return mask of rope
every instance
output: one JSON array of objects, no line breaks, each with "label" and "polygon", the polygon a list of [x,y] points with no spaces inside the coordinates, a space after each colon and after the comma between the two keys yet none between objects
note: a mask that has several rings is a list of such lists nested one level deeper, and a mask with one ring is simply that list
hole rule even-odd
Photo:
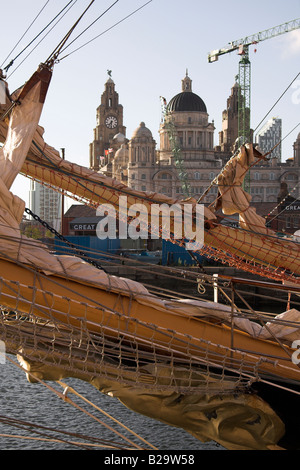
[{"label": "rope", "polygon": [[[243,363],[246,372],[242,374],[245,377],[251,377],[251,373],[249,376],[249,366],[252,368],[253,364],[250,366],[248,360],[251,356],[255,362],[261,363],[261,362],[269,359],[257,357],[257,353],[253,353],[253,351],[246,351],[246,357],[244,350],[229,348],[221,345],[217,345],[210,341],[200,338],[196,338],[190,335],[180,333],[179,331],[173,331],[168,328],[167,329],[163,327],[149,324],[135,318],[131,317],[130,312],[126,313],[124,312],[120,313],[104,305],[104,311],[111,311],[111,314],[117,315],[122,321],[136,324],[136,328],[140,325],[150,331],[153,330],[153,334],[146,337],[142,337],[137,334],[137,329],[133,334],[121,329],[115,330],[115,328],[106,326],[103,327],[105,337],[110,338],[107,336],[110,330],[113,339],[114,338],[115,332],[118,331],[118,335],[121,339],[124,338],[128,341],[138,342],[141,346],[155,348],[153,352],[149,351],[149,359],[155,357],[156,357],[159,362],[159,355],[161,355],[160,361],[164,361],[164,356],[168,361],[168,355],[171,353],[175,355],[177,361],[185,363],[189,357],[196,364],[201,364],[219,369],[222,363],[222,369],[236,374],[238,371],[234,367],[234,363],[235,361],[241,365]],[[71,337],[69,332],[66,329],[66,325],[70,325],[71,317],[61,321],[66,335],[67,344],[70,344]],[[164,343],[160,340],[158,344],[154,339],[154,333],[156,332],[165,337]],[[118,374],[118,381],[122,380],[128,383],[128,379],[124,378],[128,374],[130,369],[126,367],[125,372],[125,376],[123,377]],[[57,314],[54,310],[52,314],[50,310],[49,320],[53,321],[54,320],[58,326],[57,320],[55,320]],[[111,351],[113,355],[111,359],[116,355],[116,360],[122,352],[115,348]],[[209,362],[203,359],[203,351],[209,352],[210,356]],[[145,360],[148,356],[148,354],[143,352],[143,347],[139,352],[140,359],[145,355]],[[228,365],[224,368],[224,354],[228,356],[229,360]],[[233,362],[232,352],[233,352],[241,357]],[[186,348],[190,355],[187,358],[187,353],[182,351],[180,344]],[[86,312],[85,319],[86,328],[90,327]],[[277,368],[291,369],[288,367],[277,364]],[[194,389],[194,393],[199,393],[200,389],[199,385]],[[94,364],[97,368],[101,365],[98,359]],[[89,304],[89,309],[98,309],[98,307]],[[154,384],[159,389],[165,388],[160,384]],[[94,375],[100,373],[93,370],[88,371]],[[166,386],[169,391],[174,385],[170,384]],[[14,332],[14,341],[18,340],[16,336],[17,331]],[[158,355],[157,350],[154,355],[153,354],[156,349],[163,351]],[[67,355],[71,354],[71,350],[69,345]],[[215,351],[209,350],[213,345],[216,349]],[[220,349],[224,351],[217,354],[216,350]],[[70,299],[74,305],[79,302]],[[26,350],[26,356],[30,358],[30,354]],[[99,344],[100,338],[96,339],[96,344]],[[20,346],[20,340],[17,341],[18,349]],[[91,299],[93,303],[100,304],[93,299]],[[50,364],[52,364],[52,360],[55,360],[55,356],[50,360]],[[46,344],[45,341],[46,337],[43,335],[44,339],[42,343]],[[176,345],[172,343],[175,338],[176,336]],[[191,394],[193,387],[188,389]],[[53,342],[49,336],[51,346]],[[91,366],[91,363],[87,362],[87,366]],[[24,348],[26,349],[26,344],[23,344]],[[123,352],[123,355],[126,351],[126,347]],[[16,293],[14,294],[18,297],[20,296]],[[66,300],[66,296],[61,298]],[[5,297],[1,303],[5,302]],[[50,303],[54,305],[54,300]],[[77,328],[73,328],[74,333]],[[126,354],[122,357],[126,359]],[[42,361],[47,364],[47,360]],[[102,370],[101,375],[103,375],[104,370]],[[87,338],[91,339],[90,334]],[[36,360],[35,355],[32,359]],[[67,288],[70,292],[73,290]],[[93,355],[93,364],[95,360]],[[35,306],[32,305],[31,310]],[[78,351],[76,357],[78,359]],[[60,296],[55,295],[55,297],[60,297]],[[136,363],[133,367],[136,368]],[[166,357],[163,355],[167,353]],[[93,333],[93,334],[95,338],[95,333]],[[35,344],[39,344],[37,341]],[[82,302],[79,303],[83,305]],[[45,314],[43,316],[45,319]],[[131,383],[129,379],[129,384]]]},{"label": "rope", "polygon": [[[64,8],[47,24],[29,43],[26,47],[22,49],[20,53],[16,55],[4,69],[6,72],[12,66],[14,62],[30,45],[47,29],[61,14],[73,1],[74,0],[70,0]],[[28,28],[22,37],[19,42],[20,42],[24,35],[25,35],[29,28]],[[40,14],[43,9],[42,9],[39,14]],[[45,8],[46,4],[45,6],[42,8]],[[12,52],[15,48],[11,51]],[[39,15],[36,17],[37,18]]]},{"label": "rope", "polygon": [[[2,68],[4,63],[5,63],[8,58],[13,52],[24,37],[29,30],[40,15],[50,0],[47,0],[45,4],[34,19],[16,44],[4,60],[0,66],[0,68]],[[11,66],[15,59],[14,58],[11,62],[5,69],[7,71],[10,66]],[[23,51],[25,50],[24,48]]]},{"label": "rope", "polygon": [[65,50],[72,44],[81,36],[92,26],[109,11],[119,0],[117,0],[113,3],[101,14],[87,27],[76,37],[68,44],[65,48],[61,49],[61,53],[62,52]]},{"label": "rope", "polygon": [[262,119],[256,127],[253,132],[255,132],[261,124],[266,118],[267,116],[273,109],[278,103],[291,86],[298,77],[300,75],[300,71],[280,96],[274,104]]},{"label": "rope", "polygon": [[[152,445],[137,434],[132,431],[127,427],[107,413],[102,410],[77,392],[72,388],[60,381],[57,382],[64,388],[64,392],[60,393],[46,382],[40,379],[33,373],[24,369],[22,366],[9,357],[7,357],[8,360],[40,383],[45,386],[49,389],[65,402],[73,406],[96,421],[100,424],[105,427],[130,444],[135,449],[143,450],[143,448],[132,441],[124,435],[119,432],[80,406],[72,400],[67,396],[67,392],[71,392],[95,408],[120,425],[125,429],[133,434],[141,440],[152,448],[157,450],[157,448]],[[80,446],[81,448],[84,444],[73,443],[75,442],[66,441],[62,439],[58,439],[58,441]]]},{"label": "rope", "polygon": [[99,411],[103,414],[108,417],[122,427],[127,431],[131,433],[136,437],[142,441],[144,443],[150,447],[156,450],[158,450],[157,448],[144,439],[139,435],[123,424],[118,420],[113,417],[102,409],[91,402],[72,388],[70,387],[66,384],[60,381],[57,382],[64,388],[64,389],[66,393],[70,393],[69,392],[73,393],[77,396]]},{"label": "rope", "polygon": [[87,7],[83,12],[81,15],[73,25],[65,36],[53,51],[50,55],[46,61],[46,64],[51,63],[53,63],[57,58],[61,50],[71,35],[74,30],[77,26],[85,14],[89,9],[91,7],[95,0],[91,0],[91,1]]},{"label": "rope", "polygon": [[[69,8],[62,16],[53,26],[44,36],[36,45],[27,55],[14,70],[8,77],[8,78],[12,76],[17,70],[26,60],[41,43],[47,36],[56,26],[62,19],[70,10],[75,4],[78,1],[76,0],[71,0],[75,2]],[[59,16],[58,14],[57,16]]]},{"label": "rope", "polygon": [[[280,280],[289,279],[294,282],[296,278],[290,273],[284,273],[283,269],[278,270],[275,266],[262,262],[269,252],[278,259],[276,251],[279,247],[276,244],[277,237],[267,235],[267,236],[240,229],[233,230],[222,225],[222,241],[218,236],[217,226],[221,224],[216,223],[214,226],[216,230],[204,229],[215,241],[213,249],[208,246],[205,246],[196,252],[200,255],[218,260],[225,264],[234,265],[238,269]],[[113,199],[122,194],[133,196],[132,192],[124,188],[112,187],[100,181],[93,181],[91,186],[90,178],[79,175],[75,176],[71,171],[62,169],[53,164],[50,166],[41,161],[37,164],[34,160],[34,165],[29,171],[30,177],[34,177],[35,172],[34,166],[43,167],[51,172],[52,171],[65,175],[58,186],[64,187],[64,191],[68,191],[68,187],[69,183],[75,185],[70,191],[70,197],[85,204],[95,207],[97,201],[105,201],[114,203]],[[259,248],[257,252],[256,259],[251,261],[247,252],[252,252],[251,243],[244,246],[240,245],[239,256],[233,253],[233,249],[232,244],[242,236],[247,233],[252,240],[263,241],[264,248],[262,252],[263,256],[259,256]],[[286,244],[281,248],[288,251],[294,262],[299,264],[292,251],[290,244]],[[136,197],[137,201],[144,200],[154,203],[156,198],[151,198],[137,193]],[[225,242],[224,233],[226,229],[228,232],[228,242]],[[46,183],[56,191],[60,191],[59,187]],[[180,241],[171,239],[172,242],[180,245],[184,244]],[[23,174],[28,176],[28,172],[23,170]],[[44,180],[39,175],[38,180]],[[242,251],[247,257],[242,257]],[[50,181],[49,176],[47,174],[47,181]],[[267,239],[270,243],[264,244]],[[79,193],[80,197],[74,196]]]},{"label": "rope", "polygon": [[153,1],[151,0],[149,0],[149,1],[126,16],[122,19],[117,22],[98,35],[93,38],[69,53],[70,54],[67,54],[61,58],[60,57],[60,61],[64,59],[72,54],[76,52],[87,45],[114,28],[136,13],[147,5]]},{"label": "rope", "polygon": [[34,214],[29,208],[25,208],[25,212],[29,214],[33,219],[37,221],[46,228],[59,239],[64,242],[69,246],[80,256],[85,258],[87,262],[99,269],[104,270],[102,271],[106,272],[99,262],[96,262],[95,260],[88,258],[85,252],[81,251],[79,251],[77,247],[61,234],[57,231],[45,221],[41,219],[38,215]]}]

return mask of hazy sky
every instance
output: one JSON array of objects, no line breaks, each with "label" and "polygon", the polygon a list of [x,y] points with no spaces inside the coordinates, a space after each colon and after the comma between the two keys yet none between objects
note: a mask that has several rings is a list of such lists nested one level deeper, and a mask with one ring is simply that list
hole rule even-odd
[{"label": "hazy sky", "polygon": [[[107,69],[111,70],[120,102],[124,108],[124,124],[127,129],[126,134],[129,139],[142,120],[151,131],[159,149],[158,133],[161,115],[160,95],[168,100],[181,91],[181,81],[187,70],[192,81],[193,91],[205,101],[209,115],[209,120],[215,123],[215,145],[217,145],[223,111],[238,71],[239,56],[235,52],[222,56],[217,63],[209,64],[207,58],[209,51],[223,47],[230,42],[300,17],[300,0],[252,0],[248,2],[233,0],[208,2],[199,0],[152,0],[146,6],[147,0],[96,0],[72,34],[70,41],[76,39],[61,56],[62,60],[55,66],[54,73],[40,123],[45,129],[45,141],[57,149],[66,148],[66,159],[85,166],[89,166],[89,144],[93,139],[93,130],[96,125],[96,110],[108,76]],[[300,29],[262,42],[250,48],[251,70],[251,125],[254,130],[280,96],[300,71]],[[69,0],[11,0],[1,7],[1,45],[0,64],[7,65],[56,16]],[[46,60],[69,29],[89,4],[90,0],[73,0],[71,8],[62,19],[49,33],[41,42],[48,29],[27,49],[16,60],[8,72],[8,80],[11,91],[23,84],[42,61]],[[300,75],[266,119],[279,116],[283,122],[283,138],[300,122]],[[293,155],[293,144],[300,130],[300,125],[283,143],[283,161]],[[28,197],[29,183],[25,178],[18,179],[12,190],[27,201]],[[143,5],[144,7],[117,26],[112,26]],[[77,39],[79,34],[100,15],[100,19]],[[74,50],[101,34],[98,38],[76,51]],[[39,45],[30,53],[40,40]]]}]

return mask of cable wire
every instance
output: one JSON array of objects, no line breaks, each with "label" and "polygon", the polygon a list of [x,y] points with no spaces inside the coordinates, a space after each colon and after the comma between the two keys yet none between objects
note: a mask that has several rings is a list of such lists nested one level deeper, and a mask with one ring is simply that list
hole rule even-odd
[{"label": "cable wire", "polygon": [[297,79],[300,74],[300,71],[296,76],[284,91],[277,100],[274,104],[266,114],[256,127],[253,132],[255,132],[261,124],[266,118],[267,116],[273,109],[280,100],[291,86],[296,79]]},{"label": "cable wire", "polygon": [[109,31],[130,17],[150,3],[153,1],[151,0],[149,0],[149,1],[129,14],[125,17],[114,24],[101,33],[85,43],[72,51],[68,54],[59,59],[61,60],[60,61],[71,55],[95,40]]},{"label": "cable wire", "polygon": [[24,37],[29,30],[40,15],[46,6],[49,2],[51,0],[47,0],[45,4],[34,19],[26,30],[13,48],[9,53],[2,63],[0,67],[2,67],[8,58],[13,52]]},{"label": "cable wire", "polygon": [[101,14],[87,27],[75,38],[64,48],[60,51],[62,52],[66,49],[72,44],[83,34],[93,25],[109,11],[119,0],[117,0],[112,4]]},{"label": "cable wire", "polygon": [[[70,0],[62,10],[45,26],[27,45],[15,58],[11,60],[11,61],[4,69],[6,72],[12,66],[14,62],[30,45],[47,29],[61,14],[73,1],[74,0]],[[75,0],[75,4],[76,2],[78,0]],[[27,58],[29,54],[25,57]],[[45,35],[43,39],[46,37]],[[73,3],[72,7],[74,5]],[[37,47],[36,45],[35,49]],[[32,52],[31,50],[30,54]]]}]

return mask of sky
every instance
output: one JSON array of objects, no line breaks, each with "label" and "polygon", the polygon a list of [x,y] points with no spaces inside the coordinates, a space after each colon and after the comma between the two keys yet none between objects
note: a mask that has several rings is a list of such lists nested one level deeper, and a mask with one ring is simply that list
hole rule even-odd
[{"label": "sky", "polygon": [[[240,39],[300,17],[300,0],[253,0],[246,2],[235,0],[217,0],[210,2],[198,0],[95,0],[72,33],[55,67],[40,123],[45,129],[44,137],[47,143],[58,150],[65,148],[65,159],[89,167],[89,145],[93,138],[93,130],[96,126],[96,113],[110,69],[119,97],[119,103],[123,105],[126,135],[129,139],[142,120],[151,131],[159,149],[159,128],[161,117],[160,95],[168,100],[181,91],[181,81],[187,72],[192,81],[193,92],[199,95],[205,102],[210,119],[215,125],[215,146],[219,141],[218,134],[222,126],[222,114],[238,71],[239,56],[234,52],[221,56],[217,62],[208,64],[208,52],[225,46],[231,41]],[[6,73],[11,92],[27,81],[39,64],[47,59],[89,4],[91,0],[73,0],[59,17],[51,23],[50,27],[41,32],[71,0],[11,0],[3,5],[0,13],[2,42],[0,52],[0,67],[4,67],[14,58],[14,64]],[[300,71],[300,29],[258,43],[250,48],[251,72],[251,128],[256,129],[260,122],[275,117],[282,118],[282,160],[293,157],[293,145],[300,130],[300,126],[291,132],[300,121],[300,76],[289,86]],[[11,189],[28,203],[29,179],[18,177]],[[23,51],[40,32],[41,36]],[[283,96],[269,113],[284,91]]]}]

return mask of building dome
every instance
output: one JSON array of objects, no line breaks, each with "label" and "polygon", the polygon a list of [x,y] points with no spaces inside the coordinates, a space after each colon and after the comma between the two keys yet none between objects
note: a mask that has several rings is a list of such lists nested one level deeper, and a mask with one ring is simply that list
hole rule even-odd
[{"label": "building dome", "polygon": [[124,143],[126,139],[125,135],[119,132],[119,133],[116,134],[113,138],[114,141],[120,144]]},{"label": "building dome", "polygon": [[185,77],[182,81],[182,92],[173,97],[170,101],[167,107],[168,111],[173,112],[171,111],[178,112],[191,111],[202,112],[207,113],[207,109],[205,104],[203,100],[196,94],[192,92],[192,80],[188,77],[187,72]]},{"label": "building dome", "polygon": [[123,143],[120,148],[116,151],[114,158],[116,160],[123,160],[127,158],[128,156],[128,149]]},{"label": "building dome", "polygon": [[181,112],[186,111],[190,111],[207,112],[206,106],[203,100],[199,96],[192,92],[181,92],[175,96],[171,99],[168,105],[168,111]]},{"label": "building dome", "polygon": [[146,127],[144,122],[141,122],[139,126],[134,132],[132,136],[132,140],[134,138],[139,138],[144,137],[153,139],[152,138],[152,134],[150,130]]}]

